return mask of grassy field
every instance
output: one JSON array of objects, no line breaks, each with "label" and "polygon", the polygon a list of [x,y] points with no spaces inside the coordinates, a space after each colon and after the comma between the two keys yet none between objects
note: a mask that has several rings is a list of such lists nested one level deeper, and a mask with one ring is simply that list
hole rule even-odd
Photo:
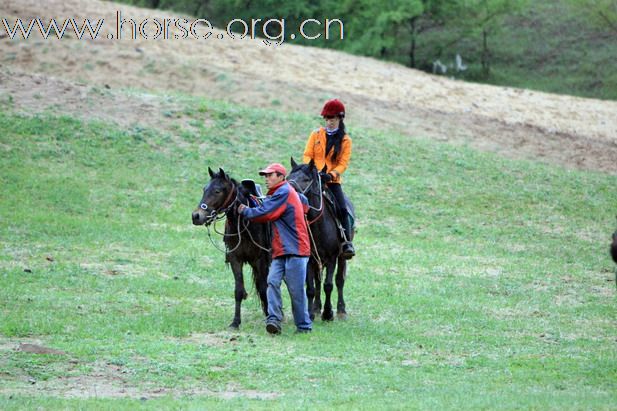
[{"label": "grassy field", "polygon": [[[90,123],[66,117],[16,115],[7,103],[0,109],[0,188],[0,409],[160,409],[248,408],[261,409],[617,409],[617,348],[615,267],[608,255],[609,235],[614,230],[617,177],[510,160],[449,145],[353,127],[354,155],[345,186],[358,210],[357,256],[350,264],[346,293],[348,321],[316,322],[312,335],[294,335],[288,299],[283,336],[273,338],[266,333],[254,289],[244,305],[241,331],[227,330],[233,314],[233,277],[220,252],[209,242],[206,229],[191,225],[190,215],[207,180],[207,167],[223,167],[237,178],[254,177],[263,164],[300,157],[306,137],[319,119],[259,110],[173,95],[186,110],[164,114],[185,117],[190,125],[173,133],[139,128],[121,130],[112,124]],[[64,352],[60,354],[33,354],[18,348],[20,343],[33,343]]]}]

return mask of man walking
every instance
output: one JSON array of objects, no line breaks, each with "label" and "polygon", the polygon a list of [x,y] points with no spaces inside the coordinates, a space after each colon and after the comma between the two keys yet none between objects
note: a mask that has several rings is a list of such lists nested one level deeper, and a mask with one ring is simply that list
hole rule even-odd
[{"label": "man walking", "polygon": [[308,207],[308,203],[304,195],[297,193],[291,185],[285,181],[286,171],[285,167],[278,163],[274,163],[259,172],[265,179],[268,190],[268,196],[260,206],[251,209],[241,204],[238,208],[238,212],[245,217],[257,222],[272,221],[272,262],[267,279],[268,314],[266,328],[269,333],[278,335],[281,331],[282,313],[281,282],[285,281],[290,295],[294,320],[298,332],[310,332],[312,328],[312,322],[309,316],[305,289],[306,271],[308,259],[310,255],[310,245],[305,217]]}]

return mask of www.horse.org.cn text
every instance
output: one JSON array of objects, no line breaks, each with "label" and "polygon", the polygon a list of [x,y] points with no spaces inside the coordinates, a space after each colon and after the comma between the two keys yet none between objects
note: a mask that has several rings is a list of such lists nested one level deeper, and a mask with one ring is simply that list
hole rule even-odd
[{"label": "www.horse.org.cn text", "polygon": [[106,22],[104,18],[98,19],[54,18],[49,20],[38,17],[27,19],[17,18],[13,23],[5,18],[1,18],[0,35],[13,40],[26,40],[32,37],[39,37],[45,39],[61,39],[69,36],[87,40],[105,39],[110,40],[176,40],[192,38],[200,40],[231,38],[229,39],[261,38],[264,44],[277,46],[288,40],[302,39],[311,40],[344,40],[344,25],[341,19],[304,19],[290,31],[284,18],[252,19],[248,21],[236,18],[229,21],[223,30],[215,30],[209,20],[201,18],[190,20],[183,18],[147,18],[139,20],[124,16],[117,10],[115,20]]}]

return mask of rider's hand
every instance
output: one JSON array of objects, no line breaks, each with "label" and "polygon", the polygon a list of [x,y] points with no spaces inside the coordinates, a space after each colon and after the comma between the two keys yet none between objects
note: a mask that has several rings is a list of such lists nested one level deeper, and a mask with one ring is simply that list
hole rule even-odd
[{"label": "rider's hand", "polygon": [[247,208],[246,205],[242,204],[241,203],[238,207],[237,211],[241,214],[244,209]]},{"label": "rider's hand", "polygon": [[324,183],[328,183],[332,181],[332,176],[330,173],[320,172],[319,174],[322,182]]}]

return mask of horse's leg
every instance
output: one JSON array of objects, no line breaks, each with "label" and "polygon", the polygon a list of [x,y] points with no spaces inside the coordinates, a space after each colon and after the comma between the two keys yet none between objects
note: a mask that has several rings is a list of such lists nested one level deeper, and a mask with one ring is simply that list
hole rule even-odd
[{"label": "horse's leg", "polygon": [[333,261],[326,265],[326,278],[324,282],[324,286],[325,298],[324,308],[322,314],[322,320],[327,321],[331,321],[333,318],[333,313],[331,301],[331,296],[333,289],[333,279],[335,266],[335,262]]},{"label": "horse's leg", "polygon": [[229,327],[236,329],[240,327],[241,321],[241,306],[242,300],[246,299],[248,295],[245,289],[242,268],[242,264],[243,263],[232,257],[229,260],[234,275],[235,281],[235,312],[233,320]]},{"label": "horse's leg", "polygon": [[321,280],[322,268],[315,262],[313,279],[314,283],[314,297],[312,310],[315,315],[321,313],[322,306],[321,299]]},{"label": "horse's leg", "polygon": [[343,295],[343,291],[346,277],[346,268],[347,260],[342,257],[338,257],[338,264],[336,276],[336,284],[338,296],[337,305],[337,317],[343,320],[347,318],[346,308],[344,299]]},{"label": "horse's leg", "polygon": [[253,274],[255,277],[255,281],[259,295],[263,312],[266,317],[268,314],[267,289],[267,278],[269,270],[269,261],[268,256],[262,254],[258,260],[256,265],[253,269]]},{"label": "horse's leg", "polygon": [[315,294],[315,284],[314,286],[315,271],[313,258],[311,257],[308,264],[307,268],[306,285],[306,291],[308,306],[309,315],[311,320],[314,320],[315,316],[313,310],[313,301]]}]

